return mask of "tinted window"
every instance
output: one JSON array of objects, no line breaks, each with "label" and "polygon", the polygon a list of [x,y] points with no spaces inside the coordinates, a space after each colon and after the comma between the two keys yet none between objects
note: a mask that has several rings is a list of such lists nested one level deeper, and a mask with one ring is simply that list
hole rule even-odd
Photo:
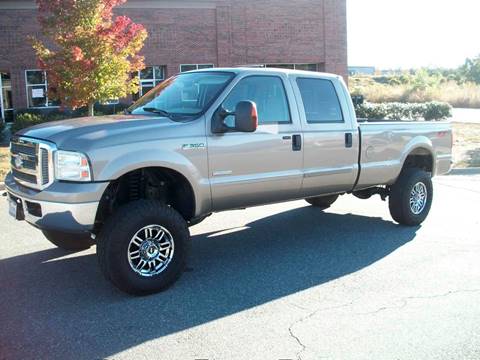
[{"label": "tinted window", "polygon": [[298,78],[297,82],[302,98],[305,107],[306,119],[308,123],[319,123],[342,122],[344,121],[338,97],[332,82],[328,80],[304,78]]},{"label": "tinted window", "polygon": [[223,104],[224,108],[229,111],[234,111],[237,104],[241,101],[251,101],[256,102],[259,119],[259,124],[290,123],[290,117],[289,108],[282,80],[280,78],[272,76],[250,76],[243,79],[236,85]]}]

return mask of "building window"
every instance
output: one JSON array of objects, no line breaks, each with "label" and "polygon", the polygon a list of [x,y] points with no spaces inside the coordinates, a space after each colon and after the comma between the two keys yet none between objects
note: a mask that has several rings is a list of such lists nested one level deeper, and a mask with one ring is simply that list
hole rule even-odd
[{"label": "building window", "polygon": [[11,80],[10,73],[6,72],[0,72],[0,116],[4,121],[9,122],[13,122],[13,114],[12,95]]},{"label": "building window", "polygon": [[45,71],[39,70],[26,70],[25,74],[26,78],[26,86],[28,102],[28,107],[31,108],[54,107],[59,105],[59,101],[54,101],[48,98],[48,84],[47,75]]},{"label": "building window", "polygon": [[265,64],[265,67],[270,68],[280,68],[285,69],[300,70],[318,72],[318,64]]},{"label": "building window", "polygon": [[194,70],[199,70],[203,69],[214,68],[214,65],[212,64],[184,64],[180,65],[180,71],[181,73]]},{"label": "building window", "polygon": [[140,97],[144,95],[156,86],[165,79],[166,66],[148,66],[142,70],[140,70],[138,74],[140,83],[140,94],[139,92]]}]

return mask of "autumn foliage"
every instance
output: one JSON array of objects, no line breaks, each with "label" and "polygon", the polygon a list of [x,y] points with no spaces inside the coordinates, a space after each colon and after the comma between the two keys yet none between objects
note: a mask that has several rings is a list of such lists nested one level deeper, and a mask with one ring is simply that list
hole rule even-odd
[{"label": "autumn foliage", "polygon": [[138,55],[147,36],[144,26],[134,23],[130,18],[123,16],[113,17],[113,8],[127,0],[36,0],[39,10],[39,20],[43,33],[49,40],[49,47],[39,39],[32,39],[40,67],[48,72],[49,96],[60,100],[62,104],[74,108],[89,106],[90,112],[93,116],[93,104],[97,101],[105,101],[126,96],[138,91],[138,78],[130,76],[132,72],[138,71],[144,67],[144,58]]}]

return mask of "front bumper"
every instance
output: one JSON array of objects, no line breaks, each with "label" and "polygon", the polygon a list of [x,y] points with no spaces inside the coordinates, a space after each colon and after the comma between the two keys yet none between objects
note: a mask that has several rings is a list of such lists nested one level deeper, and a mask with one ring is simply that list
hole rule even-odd
[{"label": "front bumper", "polygon": [[[18,219],[26,221],[32,225],[42,230],[54,230],[72,233],[79,233],[90,232],[94,226],[97,211],[100,201],[74,202],[70,202],[72,191],[65,194],[65,202],[59,201],[62,197],[60,193],[55,193],[55,201],[50,201],[40,200],[45,196],[38,196],[39,193],[33,191],[15,182],[10,173],[5,180],[5,184],[9,200],[17,203],[20,209]],[[71,184],[72,187],[76,187],[89,184]],[[44,189],[43,193],[47,192]]]}]

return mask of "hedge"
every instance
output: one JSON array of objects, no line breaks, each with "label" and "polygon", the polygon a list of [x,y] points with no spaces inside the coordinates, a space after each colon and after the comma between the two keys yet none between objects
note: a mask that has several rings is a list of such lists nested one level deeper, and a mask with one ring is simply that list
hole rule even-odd
[{"label": "hedge", "polygon": [[[87,116],[87,108],[82,108],[73,111],[69,110],[51,109],[53,110],[37,109],[22,109],[16,111],[15,120],[11,128],[12,135],[13,134],[22,129],[32,126],[47,122],[82,117]],[[97,105],[95,107],[95,116],[109,115],[121,112],[129,106],[124,104],[108,105]]]},{"label": "hedge", "polygon": [[423,120],[428,121],[449,119],[452,115],[452,108],[448,103],[440,102],[428,102],[426,103],[380,103],[382,104],[366,103],[355,106],[357,117],[361,119],[380,120]]},{"label": "hedge", "polygon": [[[448,103],[438,102],[428,102],[426,103],[383,103],[379,104],[369,103],[365,103],[355,106],[357,117],[361,119],[380,120],[424,120],[428,121],[435,120],[443,120],[452,116],[452,108]],[[48,112],[37,110],[26,109],[17,111],[16,117],[11,129],[13,133],[25,128],[46,122],[78,117],[86,116],[86,109],[81,109],[74,111],[65,111],[55,110]],[[96,115],[105,115],[124,110],[128,106],[120,104],[114,107],[100,105],[96,106]]]}]

